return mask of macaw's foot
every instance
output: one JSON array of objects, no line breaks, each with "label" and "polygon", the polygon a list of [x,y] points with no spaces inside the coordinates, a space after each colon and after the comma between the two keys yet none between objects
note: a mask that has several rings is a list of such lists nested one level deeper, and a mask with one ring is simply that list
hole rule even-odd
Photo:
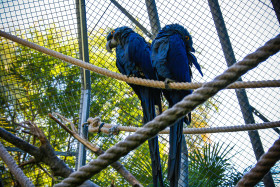
[{"label": "macaw's foot", "polygon": [[183,119],[184,122],[188,125],[190,125],[191,121],[191,118],[189,114],[185,115],[185,117]]},{"label": "macaw's foot", "polygon": [[165,78],[165,82],[164,80],[165,85],[165,89],[170,89],[169,85],[168,84],[176,81],[173,80],[168,78]]},{"label": "macaw's foot", "polygon": [[136,75],[134,74],[130,74],[126,77],[136,77]]}]

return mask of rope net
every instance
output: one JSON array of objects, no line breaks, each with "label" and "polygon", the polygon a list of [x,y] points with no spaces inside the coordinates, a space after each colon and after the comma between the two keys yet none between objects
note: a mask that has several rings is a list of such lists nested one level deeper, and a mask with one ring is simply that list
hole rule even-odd
[{"label": "rope net", "polygon": [[[77,170],[78,152],[78,142],[47,116],[48,113],[56,112],[68,119],[77,127],[85,122],[80,116],[87,107],[82,103],[84,96],[89,95],[89,116],[99,116],[105,124],[122,124],[121,128],[136,128],[141,131],[143,117],[141,105],[137,97],[126,82],[161,88],[166,88],[163,82],[131,78],[119,74],[115,64],[115,53],[108,53],[105,48],[107,33],[113,29],[125,25],[130,27],[151,43],[155,29],[154,22],[150,20],[148,5],[151,1],[123,1],[107,0],[85,1],[86,17],[86,36],[88,44],[89,63],[85,63],[83,59],[82,33],[79,29],[82,25],[77,1],[72,0],[44,1],[35,0],[29,1],[7,1],[0,3],[0,104],[0,127],[10,132],[33,145],[39,146],[39,142],[15,124],[24,121],[31,121],[37,124],[49,140],[60,159],[70,167]],[[229,85],[212,97],[196,107],[192,112],[192,124],[183,128],[230,128],[238,124],[257,124],[278,123],[280,115],[279,80],[279,52],[242,76],[242,82],[238,80]],[[256,164],[258,155],[255,150],[267,151],[279,136],[279,128],[271,128],[263,130],[217,133],[185,134],[188,150],[189,168],[181,173],[188,178],[188,186],[235,186],[241,178]],[[155,1],[161,27],[171,23],[178,23],[186,27],[192,35],[197,58],[204,74],[202,78],[193,66],[193,83],[170,83],[169,87],[175,89],[193,89],[198,90],[228,69],[225,50],[223,46],[212,14],[214,1],[206,1],[188,2],[179,0],[175,2]],[[250,0],[245,2],[239,1],[219,1],[219,5],[236,61],[241,61],[246,55],[255,51],[267,41],[279,34],[279,24],[274,6],[271,2]],[[118,160],[143,186],[153,185],[148,144],[143,139],[143,144]],[[44,165],[28,164],[21,168],[35,186],[50,186],[60,183],[63,179],[58,176],[53,176],[50,168]],[[89,141],[106,151],[135,132],[120,131],[118,135],[91,132],[88,136]],[[128,182],[110,166],[93,176],[87,175],[95,184],[102,186],[118,185],[129,186]],[[167,168],[169,134],[159,134],[160,151],[165,185],[169,185],[167,178]],[[20,150],[9,142],[0,141],[19,166],[32,159],[32,155]],[[10,34],[55,52],[58,56],[53,57],[36,48],[32,49],[2,37],[6,33]],[[18,184],[15,178],[11,176],[4,162],[0,161],[1,180],[4,186],[14,186]],[[280,167],[277,161],[269,171],[276,187],[280,181],[279,173]],[[85,164],[97,158],[94,153],[86,151]],[[86,82],[87,77],[76,63],[81,63],[81,67],[92,70],[89,74],[90,82]],[[168,102],[163,98],[163,109],[167,112]],[[83,92],[88,85],[92,86],[90,92]],[[262,187],[267,180],[262,180],[257,185]],[[179,186],[187,185],[185,181],[180,181]],[[205,156],[209,157],[209,162],[202,161]],[[236,96],[245,93],[245,99]],[[211,164],[216,159],[221,159],[215,163],[213,168]],[[61,59],[59,54],[66,55]]]}]

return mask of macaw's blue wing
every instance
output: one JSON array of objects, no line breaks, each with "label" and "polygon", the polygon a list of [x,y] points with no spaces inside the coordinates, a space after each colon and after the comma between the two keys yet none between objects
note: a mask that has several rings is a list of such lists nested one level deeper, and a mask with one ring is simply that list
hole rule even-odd
[{"label": "macaw's blue wing", "polygon": [[159,77],[167,78],[171,79],[172,77],[172,75],[167,66],[167,56],[169,48],[169,42],[168,37],[163,37],[153,41],[152,46],[152,56],[151,54],[152,65],[156,70],[157,73]]},{"label": "macaw's blue wing", "polygon": [[116,58],[117,56],[116,65],[117,67],[121,73],[128,76],[132,75],[136,76],[140,76],[140,73],[136,67],[135,63],[132,62],[126,59],[125,51],[123,47],[119,45],[118,45],[116,49]]},{"label": "macaw's blue wing", "polygon": [[[135,68],[135,64],[132,63],[125,58],[125,55],[124,50],[119,44],[116,49],[116,65],[118,69],[120,72],[121,73],[128,76],[133,74],[137,76],[139,73]],[[129,84],[137,96],[140,98],[140,92],[141,86],[136,85],[132,84]]]},{"label": "macaw's blue wing", "polygon": [[[169,49],[167,55],[167,59],[165,65],[171,74],[171,79],[176,81],[177,82],[191,82],[191,71],[190,69],[188,56],[185,47],[184,43],[179,34],[177,34],[169,37]],[[164,92],[167,99],[170,105],[171,106],[175,105],[178,102],[182,100],[185,96],[190,94],[193,91],[189,90],[177,90],[167,91],[165,90]]]},{"label": "macaw's blue wing", "polygon": [[[139,68],[147,79],[157,80],[156,74],[153,67],[152,68],[151,57],[151,49],[149,45],[146,42],[139,34],[133,33],[131,34],[130,35],[125,54],[127,55],[126,58],[130,61],[135,63]],[[161,89],[151,88],[149,89],[153,89],[153,95],[149,95],[155,99],[155,103],[159,108],[160,112],[162,111],[161,100]]]},{"label": "macaw's blue wing", "polygon": [[150,47],[146,42],[139,34],[133,33],[131,33],[129,38],[127,52],[126,50],[127,58],[128,60],[133,62],[138,66],[139,66],[145,75],[146,78],[149,79],[156,79],[155,73],[152,67],[150,56],[151,55],[151,51]]},{"label": "macaw's blue wing", "polygon": [[172,75],[172,79],[178,82],[191,82],[191,77],[190,72],[189,61],[188,59],[186,50],[185,45],[179,34],[177,34],[169,37],[169,49],[167,59],[167,67],[171,73]]}]

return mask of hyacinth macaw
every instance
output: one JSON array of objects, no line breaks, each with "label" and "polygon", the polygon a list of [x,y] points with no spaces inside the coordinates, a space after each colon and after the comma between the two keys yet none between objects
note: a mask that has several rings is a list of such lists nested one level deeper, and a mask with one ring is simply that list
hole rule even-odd
[{"label": "hyacinth macaw", "polygon": [[[192,45],[193,44],[191,35],[189,33],[185,28],[178,24],[173,24],[169,25],[166,25],[158,34],[152,43],[152,52],[151,56],[153,69],[155,69],[158,80],[165,81],[167,86],[169,81],[182,82],[191,82],[192,73],[190,68],[193,64],[197,68],[201,75],[203,76],[200,66],[198,63],[196,57],[190,52],[195,52],[195,51]],[[181,158],[181,149],[183,134],[183,124],[184,120],[189,125],[191,121],[191,114],[189,113],[185,118],[181,119],[175,123],[170,127],[170,134],[169,141],[170,147],[169,151],[168,168],[168,179],[170,182],[170,186],[178,186],[178,182],[180,174]],[[186,96],[193,92],[190,90],[178,90],[164,89],[163,93],[168,102],[170,107],[171,107],[181,100]]]},{"label": "hyacinth macaw", "polygon": [[[154,71],[152,67],[150,56],[151,52],[150,46],[146,42],[143,37],[136,33],[130,28],[124,26],[116,29],[109,33],[107,40],[106,49],[111,52],[112,48],[116,48],[116,65],[119,71],[124,75],[131,76],[148,79],[157,79]],[[144,124],[152,120],[156,116],[155,105],[157,105],[161,113],[162,110],[161,101],[161,91],[158,89],[131,84],[129,84],[136,94],[140,100],[143,111],[144,120],[143,121]],[[148,141],[152,163],[152,167],[153,181],[154,186],[163,186],[163,182],[162,171],[160,161],[160,157],[158,141],[158,135]]]}]

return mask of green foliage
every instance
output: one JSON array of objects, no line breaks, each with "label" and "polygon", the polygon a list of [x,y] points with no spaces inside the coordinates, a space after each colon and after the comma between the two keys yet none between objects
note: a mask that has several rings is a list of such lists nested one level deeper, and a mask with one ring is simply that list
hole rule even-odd
[{"label": "green foliage", "polygon": [[238,172],[231,166],[229,154],[233,147],[229,148],[229,145],[225,148],[219,144],[212,144],[214,145],[206,144],[201,148],[195,150],[189,154],[190,162],[189,168],[190,178],[190,186],[203,186],[207,187],[226,186],[232,186],[236,184],[241,177],[241,173]]},{"label": "green foliage", "polygon": [[[0,43],[0,54],[1,58],[0,75],[0,89],[1,87],[0,98],[1,105],[0,112],[0,126],[11,132],[16,133],[16,135],[28,142],[36,146],[40,145],[38,141],[29,135],[16,130],[15,122],[21,122],[27,120],[33,121],[42,129],[56,151],[73,151],[75,144],[73,144],[73,138],[69,138],[68,134],[61,129],[48,118],[47,113],[54,111],[58,112],[68,117],[74,118],[78,114],[79,102],[72,101],[79,101],[80,95],[80,77],[79,68],[66,64],[55,58],[50,57],[39,52],[1,38]],[[51,26],[43,33],[33,28],[26,29],[26,33],[18,37],[27,39],[25,36],[29,37],[31,41],[63,53],[69,56],[76,57],[77,45],[77,41],[73,39],[68,41],[61,42],[61,30]],[[24,167],[24,172],[37,184],[49,184],[50,178],[43,170],[35,165]],[[19,164],[20,164],[30,159],[30,155],[21,152],[17,152],[15,157]],[[68,165],[73,167],[75,164],[75,157],[68,157],[67,160]],[[5,142],[5,146],[12,146]]]}]

